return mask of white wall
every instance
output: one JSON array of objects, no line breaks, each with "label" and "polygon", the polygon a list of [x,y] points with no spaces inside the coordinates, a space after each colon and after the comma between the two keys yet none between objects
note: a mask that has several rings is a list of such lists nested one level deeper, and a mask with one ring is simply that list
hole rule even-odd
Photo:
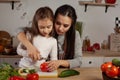
[{"label": "white wall", "polygon": [[[83,23],[84,30],[82,38],[84,39],[85,36],[89,36],[90,40],[91,38],[91,43],[97,42],[101,43],[103,40],[107,40],[109,34],[113,33],[114,32],[113,28],[115,27],[115,17],[120,17],[120,0],[117,0],[117,5],[114,7],[109,7],[107,13],[105,13],[105,7],[95,6],[88,6],[87,11],[88,12],[84,12],[84,7],[83,5],[79,5],[78,1],[81,1],[79,0],[21,0],[21,2],[19,3],[15,3],[15,6],[13,11],[11,8],[11,4],[9,3],[0,3],[0,30],[4,30],[8,31],[11,35],[13,35],[18,27],[28,25],[30,21],[31,21],[35,11],[40,7],[43,6],[48,6],[52,8],[55,13],[56,8],[60,6],[61,5],[65,4],[69,4],[73,6],[76,10],[78,17],[78,21],[82,21]],[[22,4],[20,8],[17,7],[21,4]],[[26,13],[26,14],[24,17],[23,14]]]}]

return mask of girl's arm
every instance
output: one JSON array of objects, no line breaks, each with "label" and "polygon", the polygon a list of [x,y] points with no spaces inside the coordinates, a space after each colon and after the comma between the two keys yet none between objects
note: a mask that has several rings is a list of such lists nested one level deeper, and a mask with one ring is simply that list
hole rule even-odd
[{"label": "girl's arm", "polygon": [[27,38],[24,32],[19,32],[17,36],[18,39],[27,49],[29,57],[30,57],[34,60],[36,60],[40,59],[40,56],[38,56],[40,53],[38,51]]}]

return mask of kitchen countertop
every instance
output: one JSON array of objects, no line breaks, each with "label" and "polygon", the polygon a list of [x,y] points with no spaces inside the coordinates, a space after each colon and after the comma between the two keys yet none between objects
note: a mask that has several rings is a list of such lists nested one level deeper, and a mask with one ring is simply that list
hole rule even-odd
[{"label": "kitchen countertop", "polygon": [[0,53],[0,58],[21,58],[23,56],[17,55],[1,55]]},{"label": "kitchen countertop", "polygon": [[[74,80],[72,79],[77,80],[103,80],[102,76],[102,72],[101,72],[100,68],[76,68],[76,70],[80,72],[80,75],[72,76],[64,78],[41,78],[38,80]],[[59,71],[58,69],[59,73],[65,69],[59,69]]]},{"label": "kitchen countertop", "polygon": [[95,52],[91,52],[85,51],[83,53],[83,57],[88,57],[86,56],[91,57],[89,56],[94,57],[102,57],[100,56],[107,57],[120,57],[120,52],[113,51],[107,50],[96,50]]},{"label": "kitchen countertop", "polygon": [[[107,50],[98,50],[94,52],[92,52],[84,51],[83,53],[83,57],[120,57],[120,52],[113,51]],[[0,58],[21,58],[23,56],[17,55],[1,55],[0,53]]]},{"label": "kitchen countertop", "polygon": [[[77,80],[103,80],[102,76],[102,72],[101,72],[100,68],[94,68],[96,67],[92,68],[76,68],[76,70],[80,72],[80,75],[73,76],[64,78],[40,78],[40,80],[74,80],[72,79]],[[100,51],[92,52],[83,52],[83,57],[97,57],[95,56],[99,57],[103,56],[104,57],[120,57],[120,52],[118,52],[107,50],[98,50]],[[0,58],[21,58],[21,56],[17,55],[0,55]],[[65,69],[59,69],[59,71],[58,69],[59,73]]]}]

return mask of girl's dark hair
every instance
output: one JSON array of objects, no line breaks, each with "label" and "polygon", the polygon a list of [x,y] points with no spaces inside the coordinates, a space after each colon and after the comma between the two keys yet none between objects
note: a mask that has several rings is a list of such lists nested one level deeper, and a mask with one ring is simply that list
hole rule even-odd
[{"label": "girl's dark hair", "polygon": [[[58,8],[57,9],[55,13],[54,19],[56,20],[56,19],[58,15],[67,16],[70,18],[71,18],[72,21],[70,29],[66,32],[64,44],[64,46],[66,50],[64,50],[65,54],[65,57],[63,58],[68,59],[73,59],[75,52],[75,26],[77,17],[76,14],[75,9],[71,6],[66,4],[64,5],[63,5]],[[58,36],[57,32],[55,37],[57,38]]]}]

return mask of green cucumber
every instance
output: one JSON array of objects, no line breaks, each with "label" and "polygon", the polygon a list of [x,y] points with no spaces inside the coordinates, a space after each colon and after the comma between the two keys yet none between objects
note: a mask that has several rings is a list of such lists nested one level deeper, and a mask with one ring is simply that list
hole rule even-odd
[{"label": "green cucumber", "polygon": [[120,68],[120,60],[115,58],[113,59],[112,60],[112,64],[116,66],[119,66]]},{"label": "green cucumber", "polygon": [[62,77],[60,78],[67,77],[77,75],[79,75],[81,73],[76,70],[72,69],[68,69],[63,71],[59,74],[58,78],[59,77]]}]

